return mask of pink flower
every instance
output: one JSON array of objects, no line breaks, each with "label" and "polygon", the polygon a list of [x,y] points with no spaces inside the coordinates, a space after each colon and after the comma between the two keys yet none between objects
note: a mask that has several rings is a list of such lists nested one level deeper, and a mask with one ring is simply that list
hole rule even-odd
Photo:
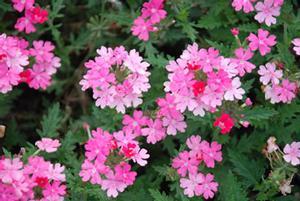
[{"label": "pink flower", "polygon": [[121,181],[127,185],[132,185],[134,183],[137,173],[132,171],[131,172],[131,167],[128,163],[124,162],[121,163],[115,167],[115,178]]},{"label": "pink flower", "polygon": [[92,184],[101,184],[102,182],[101,175],[100,177],[99,171],[99,167],[98,167],[94,164],[89,161],[90,160],[85,160],[81,167],[81,171],[80,171],[79,175],[82,179],[85,182],[89,181],[89,179]]},{"label": "pink flower", "polygon": [[296,83],[290,82],[289,80],[285,79],[284,81],[283,79],[281,86],[275,86],[275,92],[281,102],[286,103],[290,103],[296,96],[296,91],[297,87]]},{"label": "pink flower", "polygon": [[208,50],[204,49],[200,49],[199,54],[200,58],[200,62],[203,70],[205,73],[212,72],[212,71],[214,67],[219,65],[220,63],[219,51],[214,48],[210,47]]},{"label": "pink flower", "polygon": [[60,181],[64,182],[66,181],[66,177],[64,173],[65,167],[58,163],[54,164],[51,164],[48,170],[48,173],[47,174],[48,178],[56,181]]},{"label": "pink flower", "polygon": [[235,27],[231,29],[231,32],[233,36],[238,36],[239,34],[239,29]]},{"label": "pink flower", "polygon": [[29,69],[29,72],[30,76],[27,83],[28,83],[29,87],[36,89],[38,89],[40,88],[44,90],[49,86],[51,85],[51,76],[46,72],[41,69],[42,66],[37,64],[34,64],[32,69]]},{"label": "pink flower", "polygon": [[148,118],[144,116],[142,111],[135,110],[133,114],[133,117],[128,116],[130,115],[125,115],[124,114],[122,124],[123,122],[124,128],[122,129],[128,130],[133,133],[133,134],[137,136],[141,135],[141,128],[147,124]]},{"label": "pink flower", "polygon": [[295,38],[292,42],[294,46],[293,49],[296,53],[298,55],[300,55],[300,38]]},{"label": "pink flower", "polygon": [[274,5],[275,7],[279,6],[279,7],[283,5],[284,1],[285,0],[274,0]]},{"label": "pink flower", "polygon": [[24,9],[27,10],[31,9],[32,8],[35,1],[36,0],[12,0],[13,5],[14,9],[18,11],[18,12],[22,12]]},{"label": "pink flower", "polygon": [[165,138],[166,137],[166,133],[165,128],[164,128],[161,120],[157,119],[154,120],[154,122],[151,118],[147,123],[147,127],[142,129],[142,135],[147,137],[147,143],[155,144],[157,142]]},{"label": "pink flower", "polygon": [[292,144],[288,144],[285,146],[283,151],[285,155],[283,157],[286,162],[290,163],[294,166],[295,166],[300,164],[300,142],[292,142]]},{"label": "pink flower", "polygon": [[179,154],[176,158],[173,159],[172,166],[173,168],[177,169],[178,174],[183,177],[187,175],[187,173],[192,174],[196,174],[198,169],[199,161],[189,155],[189,152],[185,151],[184,151],[180,153]]},{"label": "pink flower", "polygon": [[155,30],[150,21],[145,21],[145,19],[141,16],[134,20],[134,23],[131,29],[132,33],[134,36],[138,36],[139,39],[142,40],[146,41],[149,40],[149,32],[151,32]]},{"label": "pink flower", "polygon": [[214,176],[212,174],[208,174],[205,176],[203,176],[203,181],[197,186],[196,191],[206,199],[212,198],[214,197],[214,193],[217,192],[218,187],[218,183],[216,182],[214,182]]},{"label": "pink flower", "polygon": [[201,194],[198,189],[199,189],[199,185],[203,183],[205,178],[205,176],[201,173],[197,173],[199,174],[189,174],[189,178],[181,178],[180,181],[180,187],[184,189],[184,194],[188,196],[189,197],[194,197],[196,194],[197,196]]},{"label": "pink flower", "polygon": [[253,104],[252,100],[250,98],[246,98],[245,103],[247,106],[252,106]]},{"label": "pink flower", "polygon": [[258,11],[259,12],[255,15],[255,19],[260,23],[261,23],[265,22],[267,26],[271,26],[272,24],[276,24],[276,19],[275,17],[280,15],[280,7],[275,6],[273,5],[274,1],[275,0],[264,0],[264,3],[260,2],[257,3],[255,7],[256,11]]},{"label": "pink flower", "polygon": [[15,25],[15,29],[16,29],[20,32],[26,31],[24,32],[27,34],[32,33],[36,31],[36,28],[35,28],[33,23],[31,22],[29,18],[25,16],[26,17],[22,17],[18,19]]},{"label": "pink flower", "polygon": [[256,66],[248,61],[249,60],[253,57],[253,54],[250,49],[247,49],[239,48],[235,50],[235,59],[234,57],[233,62],[237,64],[237,68],[240,76],[244,76],[245,74],[245,72],[250,73],[255,67]]},{"label": "pink flower", "polygon": [[139,149],[136,153],[132,158],[133,161],[137,163],[141,166],[145,166],[147,164],[147,160],[144,159],[148,159],[150,156],[151,155],[147,154],[147,150],[145,149]]},{"label": "pink flower", "polygon": [[3,160],[0,160],[0,180],[4,183],[10,184],[11,183],[15,181],[19,181],[22,179],[23,175],[23,170],[22,172],[23,165],[22,160],[21,162],[19,158],[9,159],[7,158]]},{"label": "pink flower", "polygon": [[156,24],[154,23],[159,23],[160,21],[166,17],[167,13],[164,9],[163,11],[164,1],[165,0],[150,0],[149,2],[145,2],[143,5],[142,12],[142,17],[145,18],[149,17],[151,21],[151,23]]},{"label": "pink flower", "polygon": [[242,8],[244,12],[247,13],[248,13],[254,10],[252,3],[252,1],[250,0],[233,0],[232,2],[232,6],[234,7],[236,11],[240,11]]},{"label": "pink flower", "polygon": [[54,49],[55,48],[51,42],[47,41],[43,41],[39,40],[41,41],[33,41],[33,48],[30,49],[30,55],[35,57],[35,59],[39,62],[51,62],[51,61],[53,57],[54,56],[52,52]]},{"label": "pink flower", "polygon": [[207,141],[203,141],[201,144],[201,146],[203,161],[205,162],[206,166],[210,168],[214,168],[215,166],[215,161],[220,162],[222,161],[222,155],[221,148],[222,150],[222,145],[221,145],[216,142],[212,142],[210,145]]},{"label": "pink flower", "polygon": [[61,184],[60,182],[56,181],[55,180],[52,184],[48,184],[44,190],[43,189],[42,193],[45,198],[48,198],[44,200],[61,200],[66,193],[66,186]]},{"label": "pink flower", "polygon": [[272,35],[271,34],[268,38],[269,33],[267,30],[259,29],[258,32],[258,36],[252,33],[248,36],[248,39],[250,42],[249,46],[252,51],[259,49],[260,54],[263,56],[264,56],[270,52],[271,52],[271,48],[270,47],[274,46],[276,43],[276,36]]},{"label": "pink flower", "polygon": [[106,191],[107,189],[107,196],[110,197],[114,197],[114,198],[118,196],[119,192],[123,192],[127,186],[126,184],[121,181],[117,180],[113,174],[114,173],[110,173],[110,176],[109,174],[108,179],[103,180],[102,184],[101,186],[102,190]]},{"label": "pink flower", "polygon": [[232,81],[231,86],[231,88],[225,92],[224,99],[227,100],[228,100],[232,101],[236,99],[237,100],[241,100],[243,95],[244,93],[245,95],[245,93],[244,89],[240,88],[241,87],[241,83],[239,77],[235,77]]},{"label": "pink flower", "polygon": [[59,141],[57,139],[53,140],[49,138],[42,138],[41,140],[36,142],[35,144],[40,150],[45,151],[49,153],[57,151],[57,148],[61,145]]},{"label": "pink flower", "polygon": [[282,78],[283,72],[282,74],[282,70],[276,70],[276,65],[273,63],[267,63],[265,66],[261,65],[259,70],[258,73],[261,77],[260,76],[260,81],[265,85],[269,84],[270,81],[273,84],[279,84],[280,80],[278,79]]},{"label": "pink flower", "polygon": [[39,7],[31,7],[33,8],[29,9],[29,13],[28,14],[32,23],[35,24],[37,23],[42,24],[48,20],[48,11],[44,9],[42,9]]}]

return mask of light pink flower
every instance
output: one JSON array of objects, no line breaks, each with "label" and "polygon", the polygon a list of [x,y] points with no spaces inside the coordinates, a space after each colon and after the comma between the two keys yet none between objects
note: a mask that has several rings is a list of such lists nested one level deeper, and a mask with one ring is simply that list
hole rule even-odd
[{"label": "light pink flower", "polygon": [[296,83],[290,81],[286,79],[284,79],[281,84],[281,86],[275,86],[275,92],[281,102],[286,103],[291,103],[291,102],[296,96],[296,91],[297,87]]},{"label": "light pink flower", "polygon": [[280,7],[276,6],[274,6],[274,0],[264,0],[264,2],[258,2],[255,7],[257,14],[255,15],[255,19],[260,23],[261,23],[265,22],[267,26],[271,26],[272,24],[276,24],[276,17],[280,15]]},{"label": "light pink flower", "polygon": [[214,181],[214,176],[210,173],[203,177],[203,181],[197,186],[196,191],[198,194],[203,195],[203,196],[205,199],[209,199],[214,197],[214,193],[217,192],[218,187],[218,183]]},{"label": "light pink flower", "polygon": [[144,159],[148,159],[150,156],[151,155],[147,154],[147,150],[145,149],[138,149],[140,150],[136,152],[136,153],[132,158],[133,161],[137,163],[141,166],[145,166],[147,164],[147,160]]},{"label": "light pink flower", "polygon": [[13,5],[14,9],[18,11],[18,12],[22,12],[24,9],[27,10],[31,9],[33,6],[35,2],[35,0],[12,0]]},{"label": "light pink flower", "polygon": [[294,46],[293,49],[296,53],[298,55],[300,55],[300,38],[295,38],[292,42]]},{"label": "light pink flower", "polygon": [[260,81],[265,85],[269,84],[271,82],[273,84],[279,84],[280,80],[281,77],[282,79],[283,72],[282,74],[282,70],[276,70],[276,65],[273,63],[267,63],[265,66],[261,65],[259,70],[258,73],[261,77],[260,76]]},{"label": "light pink flower", "polygon": [[300,142],[293,142],[290,144],[288,144],[285,146],[283,151],[285,155],[283,157],[286,162],[290,163],[294,166],[295,166],[300,164]]},{"label": "light pink flower", "polygon": [[23,165],[22,161],[18,158],[10,159],[7,158],[3,160],[0,160],[0,180],[4,183],[11,184],[12,182],[21,180],[23,176],[23,170],[22,172]]},{"label": "light pink flower", "polygon": [[40,150],[45,151],[49,153],[57,151],[58,147],[61,145],[59,141],[56,139],[53,140],[49,138],[42,138],[41,140],[36,142],[35,144]]},{"label": "light pink flower", "polygon": [[81,171],[80,171],[79,175],[82,179],[85,182],[89,181],[89,179],[92,184],[101,184],[102,182],[101,176],[100,175],[98,171],[99,171],[98,167],[94,166],[96,165],[92,163],[88,160],[85,160],[81,167]]},{"label": "light pink flower", "polygon": [[244,89],[241,88],[241,84],[240,79],[239,77],[235,77],[232,81],[231,86],[231,88],[225,92],[224,98],[225,100],[229,100],[232,101],[236,99],[237,100],[241,100],[243,96],[245,93]]},{"label": "light pink flower", "polygon": [[269,32],[267,30],[259,29],[258,31],[258,35],[256,36],[255,34],[251,33],[250,34],[248,37],[248,39],[250,42],[249,46],[252,51],[254,51],[258,49],[261,55],[264,56],[270,52],[271,52],[271,48],[270,47],[274,46],[276,43],[276,36],[272,35],[269,36]]},{"label": "light pink flower", "polygon": [[66,193],[66,186],[61,184],[60,182],[56,181],[55,180],[52,184],[48,184],[44,190],[42,192],[43,196],[47,199],[43,199],[46,201],[47,200],[58,200],[56,201],[63,199],[63,197]]},{"label": "light pink flower", "polygon": [[233,0],[232,3],[232,5],[236,11],[240,11],[242,8],[244,12],[247,13],[248,13],[254,10],[252,3],[252,1],[250,0]]},{"label": "light pink flower", "polygon": [[144,116],[142,111],[135,110],[132,117],[128,115],[124,115],[123,117],[123,121],[122,122],[124,126],[123,129],[127,130],[133,133],[133,134],[138,136],[141,135],[141,128],[147,124],[148,118]]},{"label": "light pink flower", "polygon": [[255,65],[248,61],[249,60],[253,57],[254,54],[252,53],[250,49],[247,49],[239,48],[235,50],[235,58],[232,59],[234,63],[238,64],[237,65],[237,68],[240,76],[244,76],[246,72],[249,73],[255,68]]},{"label": "light pink flower", "polygon": [[203,141],[201,144],[201,146],[203,161],[205,162],[206,166],[210,168],[214,168],[215,166],[215,161],[220,162],[222,161],[222,153],[221,151],[222,145],[221,145],[216,142],[212,142],[210,145],[207,141]]},{"label": "light pink flower", "polygon": [[193,157],[190,156],[189,152],[185,151],[184,151],[180,153],[179,154],[176,158],[173,159],[172,166],[173,168],[177,169],[178,174],[183,177],[187,175],[187,173],[192,174],[196,174],[198,169],[199,161]]},{"label": "light pink flower", "polygon": [[205,176],[201,173],[197,173],[199,174],[189,174],[189,177],[187,178],[181,178],[180,181],[180,187],[184,189],[184,194],[188,196],[189,197],[194,197],[195,195],[199,195],[202,193],[198,192],[199,188],[199,185],[203,183],[205,178]]}]

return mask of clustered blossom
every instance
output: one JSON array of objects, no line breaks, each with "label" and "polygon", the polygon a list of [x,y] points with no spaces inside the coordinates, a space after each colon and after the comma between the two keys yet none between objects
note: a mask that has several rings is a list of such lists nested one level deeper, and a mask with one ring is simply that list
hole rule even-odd
[{"label": "clustered blossom", "polygon": [[[33,47],[29,49],[29,43],[24,39],[13,36],[7,36],[5,33],[0,36],[0,93],[6,93],[12,90],[13,86],[17,86],[19,84],[23,82],[28,84],[30,88],[39,89],[46,89],[51,83],[51,77],[57,70],[60,66],[60,58],[56,57],[53,52],[55,47],[51,42],[37,41],[33,41]],[[31,68],[29,65],[29,61],[32,57],[33,63]]]},{"label": "clustered blossom", "polygon": [[33,155],[28,158],[28,162],[24,163],[21,156],[18,156],[11,158],[2,157],[0,160],[0,200],[18,201],[22,200],[49,201],[61,201],[66,193],[66,187],[63,183],[67,180],[64,171],[65,167],[58,163],[53,164],[42,157]]},{"label": "clustered blossom", "polygon": [[253,4],[258,0],[232,0],[232,5],[236,11],[240,11],[242,8],[245,13],[249,13],[255,10],[257,13],[254,18],[260,23],[264,23],[268,26],[271,26],[272,24],[276,24],[276,17],[280,16],[280,11],[282,6],[284,2],[284,0],[268,0],[258,1],[255,6]]},{"label": "clustered blossom", "polygon": [[199,49],[197,44],[194,43],[193,45],[189,45],[180,57],[175,61],[170,61],[166,68],[169,73],[168,77],[169,81],[165,82],[165,91],[170,93],[173,96],[175,108],[181,112],[188,110],[192,112],[196,115],[205,116],[205,111],[214,112],[217,108],[217,107],[222,105],[223,100],[231,101],[236,100],[242,100],[242,95],[246,93],[241,87],[241,83],[238,74],[242,74],[242,69],[252,65],[245,63],[242,67],[238,65],[242,60],[246,60],[250,59],[239,54],[241,56],[237,58],[225,58],[219,55],[219,51],[213,48],[205,49]]},{"label": "clustered blossom", "polygon": [[[143,120],[137,121],[129,119],[124,119],[124,121],[128,123],[128,128],[111,134],[108,132],[98,128],[92,132],[92,136],[85,145],[85,159],[81,167],[80,176],[84,182],[90,181],[90,183],[100,185],[102,189],[107,192],[107,196],[112,197],[117,197],[118,193],[124,191],[126,187],[132,185],[136,178],[137,173],[131,170],[131,166],[128,161],[133,161],[141,166],[145,166],[149,157],[146,149],[140,147],[136,137],[139,135],[132,126],[143,123]],[[137,113],[135,117],[139,117]]]},{"label": "clustered blossom", "polygon": [[260,78],[261,83],[265,86],[264,90],[265,94],[265,98],[271,102],[273,104],[281,102],[284,103],[291,103],[292,100],[296,97],[297,91],[297,84],[288,80],[283,78],[283,74],[282,70],[278,70],[276,69],[276,65],[273,63],[267,63],[265,66],[261,65],[259,70],[258,73],[261,77]]},{"label": "clustered blossom", "polygon": [[158,29],[155,25],[157,24],[166,17],[167,13],[164,9],[164,0],[150,0],[149,2],[145,2],[143,5],[142,12],[141,16],[140,16],[134,20],[134,23],[131,29],[133,35],[138,37],[141,40],[147,41],[149,38],[149,33],[157,31]]},{"label": "clustered blossom", "polygon": [[15,25],[15,30],[16,28],[19,32],[23,32],[23,31],[27,34],[31,33],[36,31],[35,24],[42,24],[48,20],[48,11],[39,7],[34,5],[35,4],[35,0],[11,0],[13,4],[13,8],[17,11],[21,13],[22,12],[24,12],[24,16],[20,17],[17,21]]},{"label": "clustered blossom", "polygon": [[192,136],[186,140],[186,144],[190,150],[181,152],[179,154],[176,158],[174,158],[172,163],[172,167],[176,169],[181,178],[180,179],[180,185],[184,190],[184,194],[190,197],[198,196],[202,196],[206,199],[213,198],[218,188],[218,183],[214,181],[214,175],[209,173],[205,175],[205,174],[198,171],[200,163],[209,168],[214,168],[216,162],[222,162],[222,154],[221,150],[222,146],[216,142],[210,143],[204,140],[202,142],[200,136]]},{"label": "clustered blossom", "polygon": [[84,76],[80,83],[82,86],[82,90],[86,90],[90,87],[93,91],[93,98],[96,99],[96,105],[102,108],[108,107],[115,108],[118,112],[125,113],[125,107],[136,107],[142,103],[142,93],[148,91],[150,87],[149,80],[150,73],[147,71],[149,64],[143,60],[143,59],[136,50],[132,50],[128,53],[122,45],[113,49],[111,48],[102,47],[97,50],[98,55],[95,60],[91,60],[85,63],[85,66],[88,70]]}]

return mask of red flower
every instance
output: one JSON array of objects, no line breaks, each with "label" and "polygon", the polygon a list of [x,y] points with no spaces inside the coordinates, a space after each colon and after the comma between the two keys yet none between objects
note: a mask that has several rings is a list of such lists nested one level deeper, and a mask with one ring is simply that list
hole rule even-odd
[{"label": "red flower", "polygon": [[39,186],[42,188],[45,188],[49,182],[48,178],[44,177],[36,177],[35,181],[38,185]]},{"label": "red flower", "polygon": [[206,82],[201,81],[197,81],[193,84],[192,88],[193,86],[193,92],[195,96],[197,96],[203,93],[205,89],[206,83]]},{"label": "red flower", "polygon": [[233,126],[234,126],[234,122],[232,118],[227,114],[225,113],[221,113],[223,114],[219,117],[215,119],[217,120],[214,122],[214,126],[217,127],[219,127],[221,129],[221,133],[224,134],[225,134],[229,133]]},{"label": "red flower", "polygon": [[27,83],[27,84],[31,82],[32,78],[31,73],[31,71],[27,69],[27,70],[24,71],[19,74],[21,78],[22,79],[18,82],[22,83],[21,82]]},{"label": "red flower", "polygon": [[39,23],[41,24],[48,20],[48,11],[44,9],[42,9],[39,7],[35,7],[30,10],[30,18],[33,23]]},{"label": "red flower", "polygon": [[187,66],[188,64],[188,69],[192,71],[195,71],[200,69],[202,67],[200,65],[196,64],[192,64],[188,63]]},{"label": "red flower", "polygon": [[125,156],[125,157],[130,158],[135,155],[135,152],[136,144],[129,143],[125,146],[123,146],[122,151]]}]

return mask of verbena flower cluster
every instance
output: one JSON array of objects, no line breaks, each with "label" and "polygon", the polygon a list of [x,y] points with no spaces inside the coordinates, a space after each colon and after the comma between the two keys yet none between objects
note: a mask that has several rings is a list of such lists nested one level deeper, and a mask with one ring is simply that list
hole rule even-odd
[{"label": "verbena flower cluster", "polygon": [[142,12],[141,16],[140,16],[134,20],[134,23],[131,29],[133,35],[138,37],[140,40],[144,40],[145,41],[149,40],[149,33],[152,32],[158,31],[158,29],[155,25],[159,23],[160,21],[166,17],[167,13],[164,9],[164,0],[150,0],[149,2],[145,2],[143,5]]},{"label": "verbena flower cluster", "polygon": [[13,4],[13,8],[17,11],[21,13],[24,12],[24,16],[20,17],[17,21],[15,25],[15,30],[16,28],[19,32],[23,32],[23,31],[27,34],[34,32],[36,32],[35,24],[42,24],[48,20],[48,11],[39,7],[40,6],[35,6],[35,0],[11,0]]},{"label": "verbena flower cluster", "polygon": [[136,50],[132,50],[128,53],[122,45],[113,49],[111,48],[102,47],[97,50],[98,55],[95,60],[91,60],[85,63],[85,66],[88,70],[84,76],[80,83],[82,86],[82,90],[86,90],[90,87],[93,91],[93,98],[96,99],[96,105],[102,108],[108,107],[115,108],[118,112],[125,113],[125,109],[128,107],[136,107],[142,103],[142,93],[147,92],[150,87],[149,80],[150,73],[148,71],[149,64],[143,60],[143,59]]},{"label": "verbena flower cluster", "polygon": [[[232,0],[232,5],[236,11],[244,10],[242,12],[249,13],[253,11],[256,11],[257,13],[254,18],[256,20],[260,23],[264,23],[268,26],[271,26],[272,24],[276,24],[276,19],[280,14],[281,6],[283,5],[284,1],[285,0],[265,0],[261,1],[253,0]],[[253,4],[256,3],[255,5]]]},{"label": "verbena flower cluster", "polygon": [[214,181],[214,175],[209,173],[205,174],[199,171],[199,164],[205,166],[209,168],[214,168],[216,162],[221,162],[222,158],[221,145],[214,141],[210,143],[204,140],[201,141],[200,136],[192,136],[186,140],[186,144],[190,150],[180,152],[177,157],[173,159],[172,167],[176,169],[181,178],[180,179],[180,185],[184,190],[184,194],[190,197],[198,196],[202,196],[206,199],[213,198],[218,188],[218,183]]},{"label": "verbena flower cluster", "polygon": [[[229,101],[240,100],[245,92],[241,87],[241,83],[238,75],[244,73],[244,68],[252,68],[252,64],[245,63],[242,67],[237,64],[245,58],[237,58],[235,59],[225,58],[219,55],[219,51],[211,47],[208,49],[198,48],[198,46],[195,42],[193,45],[189,45],[180,57],[175,61],[170,61],[166,68],[169,72],[169,81],[165,82],[165,91],[170,92],[173,97],[174,95],[174,101],[176,108],[182,112],[189,110],[195,115],[205,116],[205,111],[213,112],[216,111],[217,107],[222,105],[222,101],[227,100]],[[242,49],[240,54],[244,54]]]},{"label": "verbena flower cluster", "polygon": [[[52,78],[51,77],[57,70],[61,66],[60,62],[60,58],[56,57],[53,52],[55,47],[51,42],[45,41],[33,41],[33,47],[29,48],[29,43],[24,39],[13,36],[7,36],[5,33],[0,36],[0,93],[6,93],[12,90],[13,87],[23,82],[28,84],[30,88],[39,89],[46,89],[51,83]],[[30,60],[34,61],[30,67]]]},{"label": "verbena flower cluster", "polygon": [[56,151],[60,144],[57,140],[46,138],[37,142],[39,149],[36,153],[32,155],[26,160],[27,162],[22,161],[22,155],[18,155],[11,158],[5,157],[1,157],[0,162],[0,200],[15,201],[25,201],[29,200],[42,201],[61,201],[66,193],[66,187],[64,184],[66,177],[64,173],[65,167],[57,162],[55,164],[45,160],[42,156],[37,156],[36,154],[41,151],[51,152]]},{"label": "verbena flower cluster", "polygon": [[103,131],[100,127],[96,129],[92,131],[92,135],[85,146],[85,159],[79,174],[85,182],[89,181],[90,183],[100,185],[103,191],[107,191],[107,195],[110,197],[116,197],[119,192],[123,192],[127,186],[132,185],[136,179],[137,173],[131,169],[130,160],[144,167],[147,163],[147,159],[150,157],[146,149],[140,148],[139,143],[136,139],[138,134],[128,129],[124,129],[120,131],[111,134],[107,131]]}]

